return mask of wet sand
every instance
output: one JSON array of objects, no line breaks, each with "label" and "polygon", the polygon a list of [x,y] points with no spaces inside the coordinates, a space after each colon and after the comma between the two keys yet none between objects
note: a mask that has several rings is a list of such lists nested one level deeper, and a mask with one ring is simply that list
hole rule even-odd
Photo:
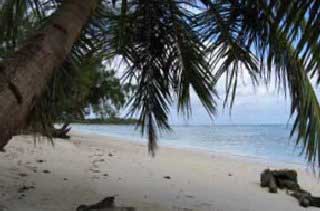
[{"label": "wet sand", "polygon": [[[93,204],[108,196],[115,196],[116,206],[134,207],[138,210],[182,210],[239,211],[281,211],[288,210],[293,211],[304,210],[295,199],[287,195],[285,191],[280,190],[278,194],[271,194],[266,190],[259,187],[259,176],[261,171],[268,167],[287,168],[294,168],[298,170],[298,178],[301,186],[316,195],[320,196],[319,180],[311,173],[306,172],[303,166],[296,166],[292,164],[271,164],[239,157],[204,152],[161,147],[154,159],[149,156],[145,145],[107,137],[72,132],[72,140],[55,140],[53,147],[46,139],[35,145],[33,137],[23,136],[15,137],[6,148],[6,153],[0,153],[0,210],[21,211],[40,211],[48,210],[69,211],[74,210],[82,204]],[[318,208],[308,208],[309,211],[318,210]]]}]

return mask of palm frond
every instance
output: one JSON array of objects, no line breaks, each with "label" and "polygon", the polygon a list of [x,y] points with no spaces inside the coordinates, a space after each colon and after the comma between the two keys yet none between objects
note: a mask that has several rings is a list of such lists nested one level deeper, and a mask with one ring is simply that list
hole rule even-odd
[{"label": "palm frond", "polygon": [[[90,58],[100,62],[120,55],[128,66],[124,77],[137,86],[129,103],[132,115],[138,114],[143,134],[146,128],[149,139],[149,151],[153,156],[157,143],[157,138],[161,129],[169,130],[168,113],[176,95],[178,111],[187,115],[191,114],[190,91],[194,90],[210,115],[215,114],[217,93],[215,86],[221,75],[226,74],[226,96],[223,104],[231,109],[236,97],[240,74],[245,71],[249,74],[251,81],[254,85],[263,80],[269,83],[271,74],[275,72],[278,85],[286,88],[291,98],[291,114],[295,119],[291,134],[297,137],[297,143],[303,145],[308,161],[320,165],[320,117],[319,104],[313,87],[310,81],[313,77],[320,83],[320,34],[318,28],[320,24],[320,2],[315,0],[302,1],[296,0],[277,1],[273,0],[227,0],[189,0],[99,0],[97,9],[84,29],[61,70],[62,74],[80,71],[85,77],[86,71],[78,67],[85,66]],[[6,0],[0,6],[0,59],[7,57],[36,29],[42,25],[46,19],[60,4],[62,0]],[[49,85],[52,90],[58,91],[54,87],[53,82]],[[109,97],[121,99],[121,95]],[[57,76],[51,80],[57,80],[61,76]],[[113,85],[117,88],[118,81]]]},{"label": "palm frond", "polygon": [[266,81],[270,81],[272,72],[276,73],[278,83],[287,88],[291,98],[291,116],[296,115],[291,134],[297,136],[297,143],[304,145],[304,151],[309,162],[320,166],[319,154],[320,150],[319,144],[320,122],[319,104],[313,87],[310,82],[309,73],[313,76],[318,74],[319,68],[319,34],[315,30],[315,26],[318,22],[319,14],[319,2],[315,1],[266,1],[262,0],[256,1],[249,0],[245,1],[220,1],[202,0],[203,4],[208,8],[198,15],[196,22],[202,31],[205,40],[212,46],[210,50],[214,53],[214,64],[219,65],[217,78],[226,71],[226,89],[228,98],[231,89],[231,102],[233,102],[236,90],[238,73],[244,70],[248,71],[254,82],[263,76]]},{"label": "palm frond", "polygon": [[241,24],[239,20],[240,12],[238,9],[233,9],[229,3],[224,3],[222,2],[216,3],[206,0],[202,0],[207,9],[195,16],[195,27],[199,28],[199,30],[204,42],[208,43],[208,51],[212,54],[210,55],[211,61],[211,65],[214,70],[216,68],[215,81],[218,81],[222,74],[226,74],[226,96],[224,102],[224,106],[226,106],[229,100],[229,107],[231,108],[235,99],[236,93],[236,88],[238,83],[238,79],[242,71],[247,70],[253,84],[256,85],[261,75],[261,73],[258,68],[258,61],[255,55],[251,51],[250,47],[242,32],[239,28],[241,28]]},{"label": "palm frond", "polygon": [[113,32],[114,36],[112,42],[117,53],[121,55],[128,65],[128,69],[125,75],[129,79],[135,80],[139,88],[137,90],[131,101],[131,114],[139,113],[139,121],[143,134],[145,126],[147,127],[149,140],[149,150],[152,155],[156,147],[157,133],[156,128],[165,129],[170,129],[168,122],[168,117],[169,107],[172,103],[173,93],[177,94],[178,104],[178,110],[189,115],[190,109],[190,90],[193,89],[210,115],[215,113],[215,102],[216,92],[212,83],[213,76],[209,68],[209,64],[206,59],[206,48],[202,43],[199,34],[193,29],[191,21],[193,14],[185,8],[185,4],[178,1],[171,0],[161,1],[154,0],[152,1],[131,1],[127,3],[127,8],[121,11],[126,11],[112,17],[113,25]]}]

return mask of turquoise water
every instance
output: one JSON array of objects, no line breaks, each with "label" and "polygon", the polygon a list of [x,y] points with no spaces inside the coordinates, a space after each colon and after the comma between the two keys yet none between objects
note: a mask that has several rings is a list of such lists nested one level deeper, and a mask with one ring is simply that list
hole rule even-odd
[{"label": "turquoise water", "polygon": [[[268,161],[281,161],[299,164],[305,164],[304,157],[299,156],[302,147],[296,147],[294,140],[289,140],[290,127],[283,125],[264,125],[260,126],[256,125],[224,126],[214,125],[216,126],[174,126],[172,132],[166,133],[162,133],[160,138],[159,145],[162,146],[170,146],[178,148],[187,148],[204,150],[212,152],[216,152],[229,153],[229,154],[256,158]],[[141,137],[140,132],[134,129],[134,126],[122,126],[100,125],[73,125],[73,129],[84,132],[95,133],[99,135],[113,136],[115,137],[124,138],[141,143],[146,142],[146,139]]]}]

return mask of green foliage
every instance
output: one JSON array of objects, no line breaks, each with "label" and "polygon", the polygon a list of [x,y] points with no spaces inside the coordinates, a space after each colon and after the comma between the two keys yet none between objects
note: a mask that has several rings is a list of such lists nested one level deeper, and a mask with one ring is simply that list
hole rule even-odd
[{"label": "green foliage", "polygon": [[213,76],[210,71],[208,63],[205,58],[206,56],[205,47],[201,41],[198,32],[192,28],[190,21],[192,14],[181,5],[174,1],[169,0],[159,1],[147,1],[131,1],[126,4],[122,4],[121,13],[115,13],[110,18],[110,27],[113,38],[110,42],[117,53],[122,56],[128,67],[124,77],[130,81],[136,81],[138,87],[131,100],[131,114],[139,113],[139,123],[144,134],[144,127],[147,127],[149,142],[149,151],[153,156],[156,146],[157,132],[156,128],[165,129],[170,129],[168,122],[168,116],[169,108],[172,103],[172,99],[174,94],[178,97],[178,110],[189,114],[190,110],[190,94],[191,86],[197,94],[203,105],[207,110],[209,114],[215,114],[215,101],[216,93],[213,85],[212,87]]},{"label": "green foliage", "polygon": [[280,88],[280,83],[286,88],[290,95],[291,99],[291,112],[292,116],[296,116],[294,126],[290,134],[297,137],[297,144],[302,144],[309,162],[320,165],[320,159],[319,155],[320,149],[319,141],[320,125],[320,113],[318,101],[313,87],[312,87],[309,76],[319,78],[319,33],[317,29],[319,22],[320,6],[318,1],[266,1],[262,0],[256,1],[249,0],[245,1],[215,1],[203,0],[202,2],[207,6],[207,10],[198,15],[200,21],[198,26],[204,33],[205,39],[212,43],[210,47],[212,52],[216,53],[214,59],[216,64],[222,60],[219,74],[227,72],[227,80],[233,81],[233,89],[231,81],[227,85],[227,93],[232,90],[231,104],[233,103],[236,90],[237,78],[238,67],[229,62],[241,62],[249,73],[254,82],[261,77],[270,82],[270,75],[275,72]]},{"label": "green foliage", "polygon": [[105,113],[102,117],[113,114],[123,106],[125,102],[125,94],[120,83],[120,80],[115,78],[115,72],[111,70],[106,71],[103,66],[100,59],[89,57],[82,60],[80,64],[77,65],[65,62],[62,69],[55,74],[51,82],[48,86],[47,92],[43,96],[33,114],[40,114],[42,110],[46,111],[44,113],[50,116],[53,122],[60,121],[70,121],[74,119],[83,119],[85,115],[84,114],[86,108],[93,107],[96,114]]},{"label": "green foliage", "polygon": [[[114,116],[117,112],[124,104],[131,87],[126,84],[121,84],[119,79],[115,78],[115,71],[105,69],[104,61],[106,57],[102,55],[100,47],[103,43],[103,39],[92,38],[97,31],[97,18],[93,15],[92,20],[81,34],[79,39],[74,45],[72,50],[59,70],[55,72],[41,99],[38,100],[29,118],[29,125],[34,129],[50,136],[50,132],[53,124],[58,121],[67,122],[76,119],[84,119],[84,110],[89,107],[93,108],[93,112],[102,117],[110,116]],[[59,1],[23,1],[15,0],[13,1],[6,1],[1,10],[1,18],[4,28],[0,35],[2,45],[0,58],[4,58],[9,57],[14,50],[23,44],[23,40],[27,38],[35,30],[45,23],[50,14],[50,10],[58,9]],[[10,26],[10,22],[15,22],[17,25]],[[123,89],[124,85],[128,89]]]},{"label": "green foliage", "polygon": [[92,119],[74,120],[72,121],[73,125],[74,123],[85,124],[91,124],[112,125],[133,125],[137,124],[138,120],[136,119],[128,119],[118,118],[114,117],[114,118],[101,119],[101,118],[96,119]]},{"label": "green foliage", "polygon": [[[68,104],[68,100],[82,106],[89,102],[96,106],[101,99],[114,99],[115,107],[123,103],[121,94],[116,91],[125,88],[117,81],[103,83],[104,78],[113,77],[113,72],[93,71],[101,69],[101,62],[120,56],[127,68],[122,79],[137,87],[129,92],[133,94],[129,104],[131,115],[138,115],[142,133],[147,129],[149,140],[149,152],[154,155],[159,129],[170,129],[168,121],[169,108],[176,98],[178,110],[187,115],[191,114],[190,101],[190,90],[194,90],[211,117],[215,113],[217,96],[215,86],[223,74],[226,76],[226,97],[223,104],[231,109],[235,99],[240,76],[244,71],[248,73],[254,86],[261,81],[270,82],[271,74],[275,73],[277,85],[285,87],[291,98],[291,113],[295,121],[291,134],[297,137],[297,144],[302,144],[309,163],[320,165],[320,114],[318,101],[313,87],[310,81],[314,78],[319,84],[320,78],[320,34],[318,28],[320,24],[320,2],[315,0],[302,1],[296,0],[239,0],[233,1],[193,0],[188,1],[172,0],[99,0],[97,9],[84,29],[65,63],[53,80],[60,81],[57,88],[52,81],[49,88],[60,102],[53,104],[60,115],[79,110]],[[62,0],[30,0],[26,1],[8,0],[1,6],[0,17],[1,30],[0,35],[0,57],[4,58],[32,31],[44,24],[48,15],[57,9]],[[65,96],[66,102],[61,102],[62,94],[61,90],[73,90],[70,95]],[[61,112],[60,103],[62,108],[70,108],[69,112]],[[45,105],[49,112],[54,108]],[[65,85],[62,81],[68,81]]]}]

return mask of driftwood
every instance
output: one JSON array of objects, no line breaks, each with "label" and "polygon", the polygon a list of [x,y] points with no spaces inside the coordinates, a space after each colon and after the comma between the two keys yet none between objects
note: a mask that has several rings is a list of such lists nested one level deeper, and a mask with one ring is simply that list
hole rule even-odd
[{"label": "driftwood", "polygon": [[95,204],[91,205],[82,205],[77,208],[76,211],[134,211],[135,209],[131,207],[115,207],[114,202],[115,197],[113,196],[111,197],[107,197],[105,198],[101,201]]},{"label": "driftwood", "polygon": [[[18,135],[41,135],[45,137],[54,138],[69,139],[70,137],[70,136],[66,134],[71,130],[70,124],[68,123],[64,123],[62,127],[57,129],[57,128],[54,127],[54,125],[48,125],[45,129],[33,126],[29,126],[20,131],[19,131]],[[1,148],[0,150],[1,152]]]},{"label": "driftwood", "polygon": [[61,128],[57,129],[53,127],[52,130],[51,134],[53,138],[57,138],[68,139],[70,138],[70,136],[66,134],[71,130],[71,127],[68,127],[71,125],[68,123],[64,123],[64,124]]},{"label": "driftwood", "polygon": [[305,207],[312,206],[316,207],[320,207],[320,197],[316,197],[312,196],[312,194],[299,187],[297,176],[297,172],[294,170],[284,169],[278,170],[274,170],[266,169],[261,173],[260,178],[260,183],[261,187],[268,187],[270,193],[277,193],[278,188],[281,189],[287,189],[287,193],[291,196],[296,198],[301,206]]},{"label": "driftwood", "polygon": [[311,194],[306,191],[302,189],[298,189],[300,190],[291,191],[287,191],[288,194],[296,198],[301,206],[305,207],[312,206],[316,207],[320,207],[320,197],[315,197],[311,195]]}]

